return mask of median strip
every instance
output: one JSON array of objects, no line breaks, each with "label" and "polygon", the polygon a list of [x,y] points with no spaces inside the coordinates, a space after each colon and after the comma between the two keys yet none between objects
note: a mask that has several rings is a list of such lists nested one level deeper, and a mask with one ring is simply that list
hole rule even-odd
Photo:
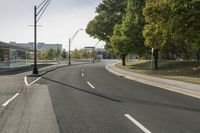
[{"label": "median strip", "polygon": [[141,124],[130,115],[129,114],[125,114],[125,118],[126,117],[137,126],[145,133],[152,133],[150,131]]}]

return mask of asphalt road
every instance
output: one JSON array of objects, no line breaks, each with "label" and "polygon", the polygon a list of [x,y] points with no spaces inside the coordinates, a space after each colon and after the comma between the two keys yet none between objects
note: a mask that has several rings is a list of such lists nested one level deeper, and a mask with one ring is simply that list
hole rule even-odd
[{"label": "asphalt road", "polygon": [[54,108],[61,133],[145,133],[200,133],[200,100],[191,97],[154,87],[129,80],[122,77],[116,76],[108,72],[105,68],[105,62],[103,63],[89,64],[66,67],[45,74],[39,82],[48,85]]}]

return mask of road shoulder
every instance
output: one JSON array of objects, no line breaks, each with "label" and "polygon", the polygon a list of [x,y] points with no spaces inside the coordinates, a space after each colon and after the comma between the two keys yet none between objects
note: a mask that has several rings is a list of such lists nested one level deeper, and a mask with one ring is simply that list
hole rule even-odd
[{"label": "road shoulder", "polygon": [[190,96],[200,99],[200,85],[189,83],[178,81],[173,80],[165,79],[154,77],[149,76],[136,73],[124,70],[121,69],[115,66],[116,64],[117,63],[113,63],[111,64],[107,64],[105,68],[110,72],[114,74],[119,76],[123,76],[125,78],[136,81],[142,83],[157,87],[171,91],[178,93],[179,93]]}]

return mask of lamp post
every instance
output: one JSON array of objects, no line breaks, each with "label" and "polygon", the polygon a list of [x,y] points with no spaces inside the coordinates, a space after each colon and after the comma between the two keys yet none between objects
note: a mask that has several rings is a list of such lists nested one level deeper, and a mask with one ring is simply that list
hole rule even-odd
[{"label": "lamp post", "polygon": [[71,47],[71,44],[74,39],[80,30],[84,30],[82,29],[78,29],[75,33],[70,39],[69,37],[69,51],[68,60],[69,60],[68,64],[71,65],[71,49],[70,51]]},{"label": "lamp post", "polygon": [[37,7],[38,6],[34,6],[34,62],[33,75],[37,75],[38,74],[37,63],[37,23],[40,19],[48,6],[50,4],[51,0],[45,0]]},{"label": "lamp post", "polygon": [[97,41],[97,42],[94,47],[93,50],[93,64],[95,61],[95,49],[99,43],[101,41]]}]

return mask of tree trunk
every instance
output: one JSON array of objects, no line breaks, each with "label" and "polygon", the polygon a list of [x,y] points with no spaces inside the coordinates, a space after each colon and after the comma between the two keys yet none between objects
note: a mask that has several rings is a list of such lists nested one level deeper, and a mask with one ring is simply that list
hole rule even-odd
[{"label": "tree trunk", "polygon": [[197,61],[200,61],[200,47],[197,52]]},{"label": "tree trunk", "polygon": [[154,49],[153,55],[154,57],[155,69],[158,69],[158,49]]},{"label": "tree trunk", "polygon": [[122,66],[126,66],[126,55],[122,55]]}]

